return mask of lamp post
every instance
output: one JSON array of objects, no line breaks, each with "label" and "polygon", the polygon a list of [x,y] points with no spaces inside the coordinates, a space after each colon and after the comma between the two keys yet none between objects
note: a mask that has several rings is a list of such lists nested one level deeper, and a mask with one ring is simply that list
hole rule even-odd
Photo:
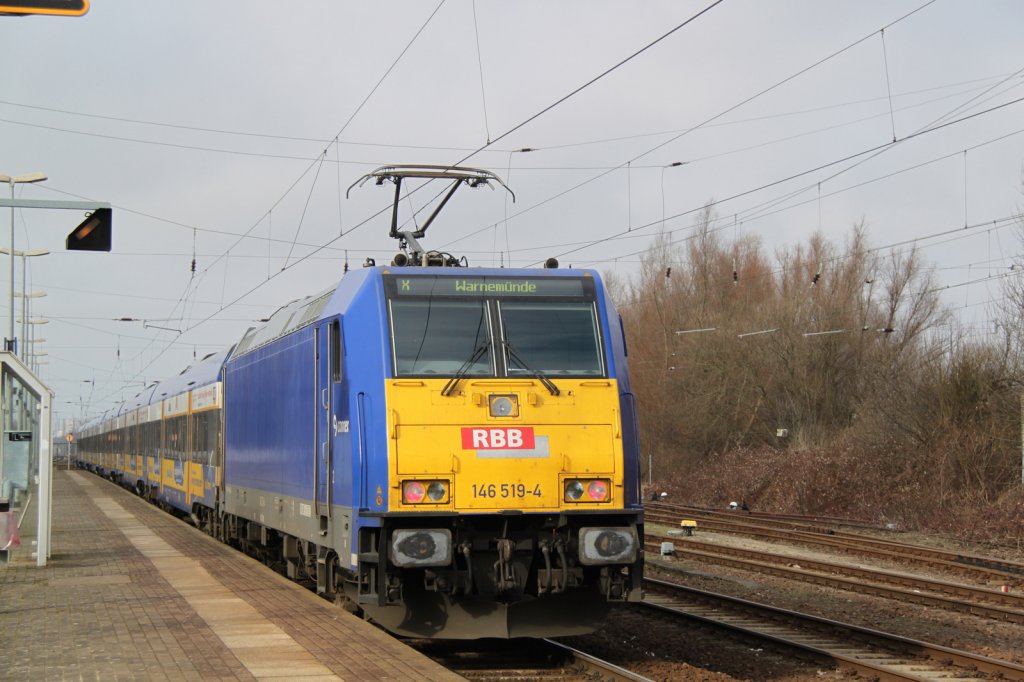
[{"label": "lamp post", "polygon": [[[31,313],[30,309],[28,299],[33,298],[39,298],[47,296],[47,293],[42,291],[25,293],[24,290],[20,295],[22,299],[22,318],[23,322],[21,331],[22,335],[22,343],[26,352],[31,349],[25,344],[37,342],[33,339],[29,340],[28,326],[25,321]],[[21,358],[25,357],[24,351]]]},{"label": "lamp post", "polygon": [[[14,205],[11,205],[11,228],[9,262],[10,270],[9,289],[10,295],[9,300],[10,304],[9,319],[9,336],[7,342],[7,349],[14,353],[16,349],[14,318],[14,267],[15,217]],[[16,176],[0,175],[0,182],[5,182],[9,184],[12,203],[13,203],[16,184],[26,184],[44,181],[48,179],[44,173],[36,172]]]},{"label": "lamp post", "polygon": [[18,295],[22,300],[20,340],[18,351],[19,356],[24,360],[31,349],[28,344],[33,343],[30,339],[29,329],[27,321],[31,312],[28,299],[46,297],[47,293],[42,291],[25,293],[24,289]]},{"label": "lamp post", "polygon": [[26,355],[27,358],[31,358],[31,364],[34,373],[38,374],[38,367],[41,365],[48,364],[48,361],[39,360],[38,358],[45,357],[49,354],[45,352],[40,352],[36,353],[34,352]]},{"label": "lamp post", "polygon": [[[21,345],[24,346],[28,336],[28,330],[23,321],[29,316],[29,309],[28,298],[39,298],[47,296],[46,292],[27,292],[27,258],[49,255],[50,251],[47,249],[38,249],[29,251],[14,251],[14,255],[20,257],[22,261],[22,285],[21,292],[14,295],[22,298],[21,313],[23,322],[20,332]],[[0,246],[0,254],[9,254],[9,249]],[[24,359],[25,356],[23,351],[28,349],[19,348],[19,355]]]},{"label": "lamp post", "polygon": [[[32,325],[26,329],[30,329],[29,335],[31,338],[27,340],[27,343],[34,343],[33,339],[35,335],[34,330],[34,326],[48,324],[50,320],[43,318],[32,318],[34,319],[19,320],[19,322],[23,322],[27,325]],[[24,354],[22,359],[26,359],[29,355]]]}]

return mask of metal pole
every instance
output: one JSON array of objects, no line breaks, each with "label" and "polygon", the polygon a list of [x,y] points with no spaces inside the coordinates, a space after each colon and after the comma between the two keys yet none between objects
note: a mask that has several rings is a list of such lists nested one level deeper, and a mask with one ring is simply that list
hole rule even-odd
[{"label": "metal pole", "polygon": [[27,357],[26,353],[29,349],[28,345],[26,342],[28,337],[27,298],[27,292],[26,288],[27,280],[26,272],[27,256],[23,250],[21,259],[22,261],[22,300],[21,313],[22,317],[21,340],[20,356],[23,360]]},{"label": "metal pole", "polygon": [[[15,210],[12,204],[10,226],[11,231],[10,240],[10,247],[9,264],[10,268],[9,287],[10,298],[9,321],[9,349],[12,353],[16,351],[14,329],[14,258],[15,228]],[[11,198],[13,203],[15,191],[15,181],[12,176],[9,180]]]}]

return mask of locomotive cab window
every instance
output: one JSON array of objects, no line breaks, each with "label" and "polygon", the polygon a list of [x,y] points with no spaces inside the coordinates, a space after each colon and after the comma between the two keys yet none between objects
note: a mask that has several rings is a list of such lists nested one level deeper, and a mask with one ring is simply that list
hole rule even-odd
[{"label": "locomotive cab window", "polygon": [[593,281],[586,278],[522,278],[434,276],[393,277],[385,278],[390,318],[395,376],[523,377],[541,375],[572,377],[605,377],[606,373]]},{"label": "locomotive cab window", "polygon": [[597,323],[593,302],[567,302],[501,301],[500,316],[507,355],[506,361],[508,376],[538,373],[566,376],[600,376],[604,374]]},{"label": "locomotive cab window", "polygon": [[494,372],[489,332],[489,316],[483,301],[466,301],[427,299],[391,300],[391,315],[396,376],[451,375],[461,371],[464,376],[493,376]]}]

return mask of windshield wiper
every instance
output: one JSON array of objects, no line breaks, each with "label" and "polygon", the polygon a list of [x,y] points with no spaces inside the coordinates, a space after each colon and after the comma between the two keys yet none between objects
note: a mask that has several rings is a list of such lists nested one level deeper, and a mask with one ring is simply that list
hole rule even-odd
[{"label": "windshield wiper", "polygon": [[489,339],[485,339],[485,341],[475,348],[474,352],[462,365],[451,379],[446,384],[442,390],[441,395],[447,397],[451,395],[463,377],[467,374],[470,369],[484,354],[488,349],[491,343]]},{"label": "windshield wiper", "polygon": [[543,384],[549,391],[551,395],[556,396],[560,395],[560,391],[556,385],[541,372],[530,367],[514,349],[506,339],[501,342],[507,350],[510,357],[516,361],[521,367],[529,372]]}]

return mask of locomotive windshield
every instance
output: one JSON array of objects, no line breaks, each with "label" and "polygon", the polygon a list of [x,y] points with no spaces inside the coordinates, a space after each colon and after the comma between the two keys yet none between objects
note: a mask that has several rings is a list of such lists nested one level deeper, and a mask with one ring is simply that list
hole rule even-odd
[{"label": "locomotive windshield", "polygon": [[432,375],[518,377],[545,375],[553,377],[586,377],[605,376],[605,370],[593,282],[588,278],[531,278],[509,279],[491,277],[385,276],[385,287],[389,299],[395,376],[428,376]]},{"label": "locomotive windshield", "polygon": [[579,375],[594,376],[602,374],[599,338],[593,303],[500,301],[499,307],[504,339],[513,352],[508,356],[507,369],[509,376],[531,374],[535,371],[556,375]]},{"label": "locomotive windshield", "polygon": [[484,343],[490,339],[487,311],[483,301],[426,300],[396,300],[391,302],[391,311],[394,345],[396,374],[400,376],[430,374],[451,375],[461,370],[463,376],[494,376],[491,345]]}]

